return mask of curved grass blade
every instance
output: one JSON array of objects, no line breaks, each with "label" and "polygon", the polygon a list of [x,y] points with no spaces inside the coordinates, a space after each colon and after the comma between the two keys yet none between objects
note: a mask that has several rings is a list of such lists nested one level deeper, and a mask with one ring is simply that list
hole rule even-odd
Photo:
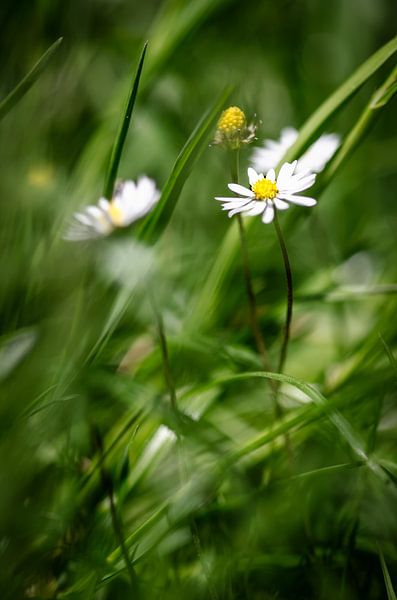
[{"label": "curved grass blade", "polygon": [[115,182],[117,175],[122,152],[130,123],[133,110],[137,94],[148,42],[145,42],[138,65],[127,100],[122,120],[113,146],[108,169],[105,181],[103,194],[105,198],[110,199],[112,196]]},{"label": "curved grass blade", "polygon": [[194,31],[216,11],[235,0],[195,0],[195,2],[187,2],[184,0],[169,0],[164,2],[157,16],[150,29],[149,36],[151,43],[151,51],[143,84],[144,89],[146,89],[146,85],[152,81],[155,76],[169,60],[186,37]]},{"label": "curved grass blade", "polygon": [[[294,386],[310,398],[314,402],[291,417],[287,417],[239,448],[233,450],[220,461],[212,473],[207,472],[208,479],[215,487],[223,480],[230,467],[266,445],[271,444],[287,432],[301,427],[322,415],[326,415],[337,428],[359,459],[351,466],[369,466],[384,482],[386,478],[385,472],[373,461],[366,455],[363,442],[336,408],[339,404],[343,404],[343,399],[337,398],[329,402],[315,388],[308,384],[287,375],[267,372],[252,372],[231,375],[224,377],[185,392],[182,397],[201,393],[212,388],[239,381],[254,379],[271,379]],[[159,527],[160,535],[163,530],[161,523],[167,521],[168,525],[177,523],[198,508],[202,509],[202,503],[198,501],[191,503],[189,509],[182,510],[181,506],[189,504],[192,491],[198,483],[190,482],[174,494],[159,507],[137,528],[126,538],[126,545],[130,548],[140,542],[154,528]],[[121,556],[121,548],[116,548],[107,559],[110,564],[114,564]],[[345,464],[339,468],[347,468]],[[199,481],[201,475],[197,474]]]},{"label": "curved grass blade", "polygon": [[389,58],[397,51],[397,35],[377,51],[358,68],[311,116],[305,123],[300,130],[298,138],[288,151],[281,162],[291,161],[300,155],[310,142],[324,126],[329,119],[340,109]]},{"label": "curved grass blade", "polygon": [[385,584],[387,595],[388,600],[397,600],[397,599],[389,572],[383,553],[379,545],[378,548],[378,552],[382,570]]},{"label": "curved grass blade", "polygon": [[[308,396],[329,419],[339,431],[342,436],[357,456],[360,461],[364,461],[382,480],[385,480],[385,473],[377,463],[367,455],[365,448],[365,444],[358,434],[354,431],[350,424],[327,400],[319,391],[312,386],[293,377],[286,375],[270,372],[261,371],[259,372],[253,372],[237,374],[218,379],[212,382],[206,388],[218,386],[227,383],[235,381],[249,380],[254,378],[263,379],[269,379],[290,385],[296,388]],[[286,419],[278,424],[269,431],[258,436],[253,440],[232,453],[227,459],[227,463],[233,462],[258,449],[263,445],[272,441],[275,437],[275,431],[277,437],[288,431],[293,427],[303,423],[302,416],[298,415],[298,422],[296,419]],[[312,412],[309,406],[307,410],[308,416]]]},{"label": "curved grass blade", "polygon": [[0,103],[0,120],[10,111],[29,90],[37,80],[45,69],[62,42],[63,38],[61,37],[53,44],[48,49],[42,56],[32,69],[20,82]]},{"label": "curved grass blade", "polygon": [[[298,157],[310,142],[323,128],[326,123],[397,50],[397,35],[376,52],[359,67],[313,114],[302,127],[296,141],[280,162],[291,161]],[[213,320],[220,301],[220,291],[225,280],[233,268],[238,253],[239,243],[238,230],[235,223],[231,223],[219,248],[218,252],[209,272],[205,278],[205,283],[201,288],[200,293],[189,315],[186,325],[189,329],[204,329],[210,326]],[[247,231],[256,219],[247,219],[246,226]],[[290,223],[296,218],[295,213],[291,215]],[[381,96],[378,101],[385,100]]]},{"label": "curved grass blade", "polygon": [[220,112],[232,91],[232,87],[227,87],[219,96],[212,107],[206,112],[188,139],[177,158],[176,162],[162,192],[161,197],[157,205],[156,209],[151,212],[146,219],[138,232],[138,238],[154,243],[161,235],[168,223],[171,217],[182,189],[195,163],[198,159],[205,148],[210,133]]},{"label": "curved grass blade", "polygon": [[364,109],[356,123],[346,137],[343,143],[327,166],[321,177],[320,185],[316,187],[314,194],[319,194],[331,181],[339,169],[347,160],[368,132],[377,117],[380,113],[380,109],[385,107],[397,91],[397,67],[395,66],[381,87],[377,89]]}]

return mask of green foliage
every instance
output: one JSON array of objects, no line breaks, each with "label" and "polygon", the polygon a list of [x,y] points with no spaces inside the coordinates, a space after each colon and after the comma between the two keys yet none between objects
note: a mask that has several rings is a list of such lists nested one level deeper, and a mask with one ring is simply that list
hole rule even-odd
[{"label": "green foliage", "polygon": [[[120,600],[125,598],[214,600],[395,599],[397,554],[396,366],[397,362],[395,203],[397,140],[394,114],[396,85],[396,3],[376,2],[287,3],[222,0],[105,3],[94,0],[84,3],[5,3],[0,115],[2,173],[0,215],[1,284],[0,289],[0,598]],[[285,157],[295,159],[322,133],[338,131],[343,141],[312,189],[320,204],[313,210],[294,207],[279,215],[293,272],[295,303],[285,373],[263,371],[252,331],[241,262],[237,224],[223,214],[213,196],[227,195],[230,161],[227,151],[211,144],[219,114],[230,103],[243,107],[249,123],[256,113],[258,145],[292,123],[300,133]],[[77,244],[61,239],[73,212],[112,194],[116,178],[135,179],[144,173],[156,180],[162,196],[147,217],[102,239]],[[244,219],[259,325],[266,341],[269,365],[278,364],[286,304],[283,264],[272,227],[250,218]],[[252,145],[240,152],[240,181],[245,185]],[[56,53],[60,40],[42,54],[58,34],[64,35],[63,53]],[[275,394],[281,406],[281,418],[275,410]],[[28,74],[34,56],[43,56]]]}]

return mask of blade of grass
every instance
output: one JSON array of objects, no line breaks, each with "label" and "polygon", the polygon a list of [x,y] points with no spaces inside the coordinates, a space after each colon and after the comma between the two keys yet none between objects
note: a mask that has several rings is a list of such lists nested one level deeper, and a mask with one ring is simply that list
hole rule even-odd
[{"label": "blade of grass", "polygon": [[377,117],[380,113],[380,109],[385,107],[397,91],[397,66],[395,66],[386,79],[382,86],[379,87],[372,96],[369,102],[362,112],[359,118],[330,162],[321,177],[319,186],[315,186],[314,195],[321,193],[334,177],[339,168],[344,164],[368,132]]},{"label": "blade of grass", "polygon": [[383,553],[379,545],[378,546],[378,552],[382,570],[386,588],[387,596],[388,600],[397,600],[397,599],[388,569]]},{"label": "blade of grass", "polygon": [[[310,142],[323,128],[326,123],[397,50],[397,35],[376,52],[359,67],[313,114],[303,125],[296,141],[280,162],[291,161],[300,155],[303,150]],[[206,328],[210,326],[213,320],[220,301],[220,291],[224,282],[234,265],[239,246],[238,230],[236,224],[232,223],[229,227],[220,246],[215,260],[212,265],[193,307],[189,315],[186,325],[190,329]],[[246,226],[247,231],[255,221],[255,219],[248,219]],[[291,216],[290,222],[296,218],[294,212]],[[382,96],[377,101],[385,100]]]},{"label": "blade of grass", "polygon": [[177,158],[175,164],[162,192],[161,197],[155,209],[147,217],[138,231],[138,238],[154,243],[160,236],[169,222],[183,187],[195,163],[198,159],[205,148],[210,133],[218,117],[219,113],[225,104],[232,90],[232,87],[227,87],[219,96],[213,105],[204,115],[188,139]]},{"label": "blade of grass", "polygon": [[61,37],[53,44],[48,49],[41,57],[31,70],[20,82],[0,103],[0,120],[10,111],[29,90],[37,80],[45,69],[62,42],[63,38]]},{"label": "blade of grass", "polygon": [[132,112],[134,107],[140,80],[148,43],[146,42],[143,47],[143,48],[138,65],[126,103],[123,117],[120,123],[119,128],[113,147],[106,176],[103,192],[104,197],[108,199],[112,197],[122,152],[129,126],[130,126]]},{"label": "blade of grass", "polygon": [[[313,387],[290,376],[264,372],[252,372],[227,376],[185,392],[180,398],[230,383],[258,378],[270,378],[293,386],[305,393],[314,403],[299,411],[292,417],[287,417],[239,448],[230,452],[225,456],[224,460],[218,460],[212,475],[207,470],[207,475],[213,486],[220,485],[228,471],[233,465],[266,445],[271,444],[287,432],[302,427],[320,416],[325,415],[331,420],[360,459],[351,465],[358,466],[367,465],[385,480],[385,473],[379,467],[368,458],[364,450],[364,444],[351,428],[350,424],[336,411],[336,406],[343,404],[343,400],[337,398],[329,402]],[[136,529],[129,535],[125,541],[128,548],[140,542],[141,538],[149,534],[152,528],[158,525],[159,521],[165,518],[173,525],[187,517],[191,512],[199,508],[202,510],[202,501],[198,501],[196,491],[192,494],[196,487],[198,482],[190,482],[174,494],[157,509]],[[121,549],[117,548],[108,556],[108,562],[113,565],[121,556]],[[181,506],[185,506],[186,502],[191,504],[190,509],[181,510]],[[196,498],[194,502],[190,499],[192,497]],[[208,492],[205,497],[210,498]],[[197,474],[200,482],[201,476]]]},{"label": "blade of grass", "polygon": [[167,62],[184,39],[201,25],[213,13],[224,5],[229,4],[234,0],[195,0],[195,2],[187,2],[184,0],[169,0],[168,2],[164,2],[161,9],[152,25],[148,36],[151,42],[151,55],[148,64],[148,68],[145,74],[144,88],[146,89],[146,84],[152,81],[155,76]]},{"label": "blade of grass", "polygon": [[397,50],[397,35],[371,56],[320,106],[306,122],[300,130],[298,138],[288,151],[281,162],[291,161],[300,155],[310,142],[323,127],[326,123],[364,84],[368,80]]},{"label": "blade of grass", "polygon": [[395,376],[397,376],[397,361],[393,354],[393,353],[389,345],[385,340],[383,336],[382,336],[380,332],[378,335],[387,356],[389,360],[391,366],[394,372]]},{"label": "blade of grass", "polygon": [[[377,463],[373,459],[368,457],[365,448],[365,444],[361,438],[353,429],[350,424],[327,400],[321,393],[312,386],[293,377],[281,374],[269,372],[251,372],[247,373],[236,374],[215,380],[208,386],[217,386],[236,381],[249,380],[254,378],[265,379],[271,379],[279,382],[288,384],[298,389],[311,399],[326,415],[329,419],[339,431],[342,436],[357,456],[359,460],[364,461],[383,481],[385,478],[385,473]],[[299,414],[298,421],[292,419],[283,421],[270,430],[265,433],[260,435],[240,448],[231,453],[227,459],[227,463],[233,462],[258,449],[264,444],[269,442],[274,439],[275,431],[277,436],[283,434],[294,426],[302,423],[302,418]]]}]

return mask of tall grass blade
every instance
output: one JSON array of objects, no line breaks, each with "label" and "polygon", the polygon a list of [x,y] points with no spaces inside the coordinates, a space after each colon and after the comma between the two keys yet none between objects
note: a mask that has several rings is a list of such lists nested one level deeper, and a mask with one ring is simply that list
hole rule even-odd
[{"label": "tall grass blade", "polygon": [[10,111],[29,90],[41,75],[58,49],[62,42],[63,38],[61,37],[53,44],[48,49],[42,56],[32,69],[20,82],[0,103],[0,120]]},{"label": "tall grass blade", "polygon": [[229,4],[234,0],[195,0],[195,2],[187,2],[184,0],[170,0],[164,3],[158,15],[151,28],[148,36],[151,43],[151,51],[143,84],[145,90],[147,84],[152,81],[155,76],[162,68],[181,44],[185,38],[195,30],[218,9],[227,4]]},{"label": "tall grass blade", "polygon": [[323,128],[327,122],[364,84],[397,50],[397,36],[396,36],[383,46],[361,65],[311,116],[301,128],[298,138],[285,155],[282,162],[294,160],[301,154],[310,142]]},{"label": "tall grass blade", "polygon": [[171,173],[165,185],[156,209],[151,212],[145,220],[138,233],[138,237],[147,241],[154,243],[160,236],[169,222],[183,187],[195,163],[198,159],[205,148],[210,133],[217,119],[220,112],[232,91],[232,87],[227,87],[216,100],[212,107],[206,112],[194,130],[179,154]]},{"label": "tall grass blade", "polygon": [[375,91],[367,105],[362,112],[359,118],[346,137],[342,145],[328,165],[321,177],[320,185],[316,189],[315,193],[320,194],[334,177],[339,168],[346,162],[355,149],[362,141],[377,117],[380,113],[380,109],[385,107],[397,91],[397,67],[394,67],[382,86]]},{"label": "tall grass blade", "polygon": [[378,552],[382,570],[384,578],[387,595],[388,600],[397,600],[397,598],[393,586],[387,565],[382,551],[380,547],[378,547]]},{"label": "tall grass blade", "polygon": [[123,116],[114,144],[111,155],[105,182],[103,194],[105,198],[109,199],[112,197],[122,152],[125,141],[130,124],[132,112],[134,107],[140,81],[144,61],[148,44],[146,41],[143,48],[138,65],[127,100]]}]

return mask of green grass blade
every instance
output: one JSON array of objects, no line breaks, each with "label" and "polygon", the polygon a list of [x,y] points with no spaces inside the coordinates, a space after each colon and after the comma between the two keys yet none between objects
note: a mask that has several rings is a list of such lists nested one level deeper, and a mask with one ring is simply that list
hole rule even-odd
[{"label": "green grass blade", "polygon": [[32,69],[20,82],[0,103],[0,120],[10,111],[29,90],[37,80],[45,69],[62,42],[63,38],[61,37],[53,44],[48,49],[42,56]]},{"label": "green grass blade", "polygon": [[[295,159],[315,136],[321,132],[325,124],[397,50],[397,35],[366,61],[318,108],[302,127],[296,141],[280,162],[290,161]],[[213,320],[220,301],[220,291],[225,280],[235,264],[239,246],[239,238],[236,224],[232,222],[220,246],[215,260],[212,265],[211,269],[205,278],[205,282],[188,318],[186,325],[189,329],[204,329],[210,326]],[[256,219],[246,219],[246,230],[248,231]],[[296,212],[294,213],[289,221],[294,221]]]},{"label": "green grass blade", "polygon": [[187,2],[184,0],[167,0],[163,5],[151,27],[148,37],[151,43],[151,50],[143,85],[145,89],[147,84],[152,81],[156,75],[173,55],[185,38],[195,30],[215,12],[223,6],[231,3],[234,0],[196,0],[193,2]]},{"label": "green grass blade", "polygon": [[346,137],[342,145],[328,165],[321,177],[320,183],[314,191],[314,195],[321,193],[334,177],[339,168],[344,164],[368,132],[374,121],[380,113],[380,109],[385,107],[397,91],[397,67],[394,67],[382,86],[376,90],[369,102],[362,112],[359,118]]},{"label": "green grass blade", "polygon": [[378,552],[382,570],[386,588],[388,600],[397,600],[397,599],[388,569],[383,553],[380,547],[378,547]]},{"label": "green grass blade", "polygon": [[326,123],[363,85],[368,80],[397,50],[397,36],[396,36],[383,46],[361,65],[312,115],[301,128],[298,138],[288,151],[282,161],[283,162],[293,160],[300,155],[313,138],[321,131]]},{"label": "green grass blade", "polygon": [[145,42],[138,65],[127,100],[122,120],[113,146],[108,169],[105,181],[103,194],[105,198],[110,199],[112,196],[115,182],[117,175],[122,152],[130,123],[132,112],[134,107],[140,80],[148,42]]},{"label": "green grass blade", "polygon": [[[321,407],[351,447],[360,460],[369,461],[366,454],[364,444],[352,429],[350,425],[342,415],[335,410],[328,407],[328,403],[326,399],[320,392],[310,385],[295,378],[287,375],[269,372],[251,372],[234,375],[220,379],[212,383],[214,386],[233,381],[246,380],[254,378],[275,380],[279,382],[288,384],[298,389],[310,398],[313,402]],[[261,435],[256,440],[239,449],[238,454],[242,455],[258,448],[261,444]]]},{"label": "green grass blade", "polygon": [[138,232],[138,237],[150,242],[154,243],[159,237],[164,230],[171,217],[182,189],[195,163],[198,159],[205,148],[208,140],[209,135],[218,117],[219,113],[224,106],[232,90],[232,87],[227,87],[220,95],[212,106],[204,115],[185,144],[176,160],[175,164],[163,190],[158,204],[155,210],[150,213],[146,219]]},{"label": "green grass blade", "polygon": [[389,345],[381,334],[379,332],[379,337],[389,361],[392,368],[394,372],[395,376],[397,376],[397,361],[393,354],[393,353]]},{"label": "green grass blade", "polygon": [[[329,419],[339,431],[342,436],[357,456],[360,461],[364,461],[383,481],[385,478],[384,472],[377,463],[367,456],[365,449],[365,444],[358,434],[354,431],[350,424],[327,400],[319,391],[312,386],[293,377],[286,375],[270,372],[248,372],[224,377],[212,382],[206,389],[235,381],[249,380],[254,378],[263,379],[269,379],[288,384],[298,389],[310,398]],[[264,444],[268,443],[274,439],[275,433],[277,437],[288,431],[296,425],[302,424],[302,416],[298,415],[298,422],[293,419],[283,421],[277,424],[272,430],[258,436],[253,440],[231,454],[230,461],[232,462],[258,449]],[[309,406],[307,410],[308,416],[311,411]]]}]

